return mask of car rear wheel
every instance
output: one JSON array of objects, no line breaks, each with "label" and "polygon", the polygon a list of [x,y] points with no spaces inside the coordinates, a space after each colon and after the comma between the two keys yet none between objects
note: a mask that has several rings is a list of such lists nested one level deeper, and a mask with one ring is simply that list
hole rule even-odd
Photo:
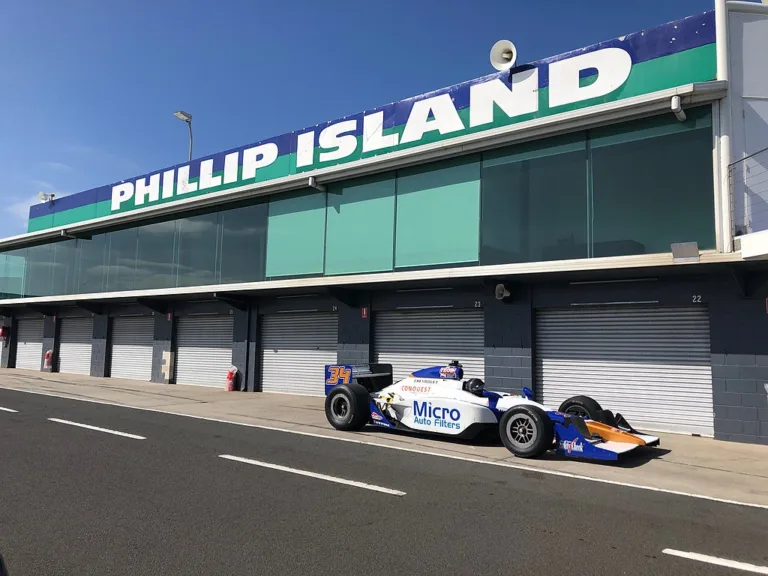
[{"label": "car rear wheel", "polygon": [[325,411],[328,421],[334,428],[345,431],[354,431],[361,430],[368,422],[370,410],[370,396],[367,390],[359,384],[354,383],[347,385],[339,385],[333,388],[326,397],[325,406]]},{"label": "car rear wheel", "polygon": [[600,404],[593,399],[587,396],[574,396],[564,401],[560,406],[559,411],[565,413],[596,421],[601,421],[601,417],[603,410]]},{"label": "car rear wheel", "polygon": [[501,439],[507,449],[516,456],[526,458],[538,457],[553,447],[554,437],[554,427],[547,413],[537,406],[529,405],[520,405],[512,408],[503,414],[499,424]]}]

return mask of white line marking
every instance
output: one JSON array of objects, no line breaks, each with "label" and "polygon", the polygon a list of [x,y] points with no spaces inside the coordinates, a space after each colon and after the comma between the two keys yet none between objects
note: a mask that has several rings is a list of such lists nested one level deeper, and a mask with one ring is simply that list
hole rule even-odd
[{"label": "white line marking", "polygon": [[474,463],[534,472],[549,475],[649,491],[727,504],[768,510],[768,505],[726,499],[704,495],[592,477],[577,474],[562,472],[531,466],[514,464],[506,462],[489,461],[468,457],[433,452],[354,439],[256,424],[239,422],[152,408],[138,407],[112,402],[68,396],[49,392],[35,391],[4,386],[0,388],[20,392],[61,398],[71,400],[164,414],[233,425],[312,437],[364,445]]},{"label": "white line marking", "polygon": [[50,421],[73,426],[120,436],[140,440],[145,440],[146,438],[141,436],[93,426],[61,419],[53,418],[47,418]]},{"label": "white line marking", "polygon": [[0,411],[12,413],[18,413],[18,411],[16,410],[11,409],[3,407],[0,407]]},{"label": "white line marking", "polygon": [[220,455],[219,457],[225,459],[285,472],[337,483],[398,496],[403,496],[407,493],[396,490],[356,481],[336,477],[297,469],[255,460],[229,455]]},{"label": "white line marking", "polygon": [[689,552],[685,552],[672,549],[664,549],[662,553],[669,555],[702,562],[725,567],[748,572],[768,575],[768,567],[719,558],[712,556]]}]

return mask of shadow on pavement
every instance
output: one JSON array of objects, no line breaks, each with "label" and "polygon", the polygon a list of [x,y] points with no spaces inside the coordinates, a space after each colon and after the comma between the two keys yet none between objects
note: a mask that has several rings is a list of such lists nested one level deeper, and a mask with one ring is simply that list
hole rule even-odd
[{"label": "shadow on pavement", "polygon": [[[640,447],[614,461],[589,460],[570,457],[551,451],[542,456],[538,460],[557,462],[573,461],[612,467],[631,469],[641,466],[652,460],[656,459],[670,453],[670,450],[659,447]],[[417,438],[436,440],[449,446],[454,445],[481,447],[497,447],[506,450],[498,435],[493,433],[482,434],[471,440],[461,439],[443,435],[393,430],[387,428],[372,426],[367,426],[363,431],[368,432],[375,432],[383,436]],[[513,457],[512,453],[507,453],[508,457]],[[522,458],[518,460],[522,463],[526,461]]]}]

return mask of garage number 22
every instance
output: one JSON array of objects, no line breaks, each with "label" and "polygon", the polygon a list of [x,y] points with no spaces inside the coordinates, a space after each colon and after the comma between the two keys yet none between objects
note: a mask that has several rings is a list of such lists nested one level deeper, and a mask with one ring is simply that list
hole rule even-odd
[{"label": "garage number 22", "polygon": [[333,385],[340,383],[345,384],[349,384],[351,374],[351,370],[343,366],[333,366],[329,368],[329,377],[326,384]]}]

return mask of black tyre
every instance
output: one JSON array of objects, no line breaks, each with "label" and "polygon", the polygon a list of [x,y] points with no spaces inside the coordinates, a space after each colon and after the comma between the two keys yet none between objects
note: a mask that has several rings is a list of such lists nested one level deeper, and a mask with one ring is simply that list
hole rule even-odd
[{"label": "black tyre", "polygon": [[517,457],[528,458],[538,457],[553,448],[554,438],[554,427],[547,413],[536,405],[521,405],[512,408],[503,414],[499,424],[499,428],[501,439],[507,449]]},{"label": "black tyre", "polygon": [[360,430],[368,423],[370,411],[370,394],[361,384],[353,383],[348,385],[339,385],[333,388],[326,397],[325,406],[325,411],[327,419],[334,428],[345,431],[355,431]]},{"label": "black tyre", "polygon": [[592,420],[601,421],[601,417],[603,410],[599,403],[593,399],[587,396],[574,396],[564,401],[560,406],[559,411]]}]

